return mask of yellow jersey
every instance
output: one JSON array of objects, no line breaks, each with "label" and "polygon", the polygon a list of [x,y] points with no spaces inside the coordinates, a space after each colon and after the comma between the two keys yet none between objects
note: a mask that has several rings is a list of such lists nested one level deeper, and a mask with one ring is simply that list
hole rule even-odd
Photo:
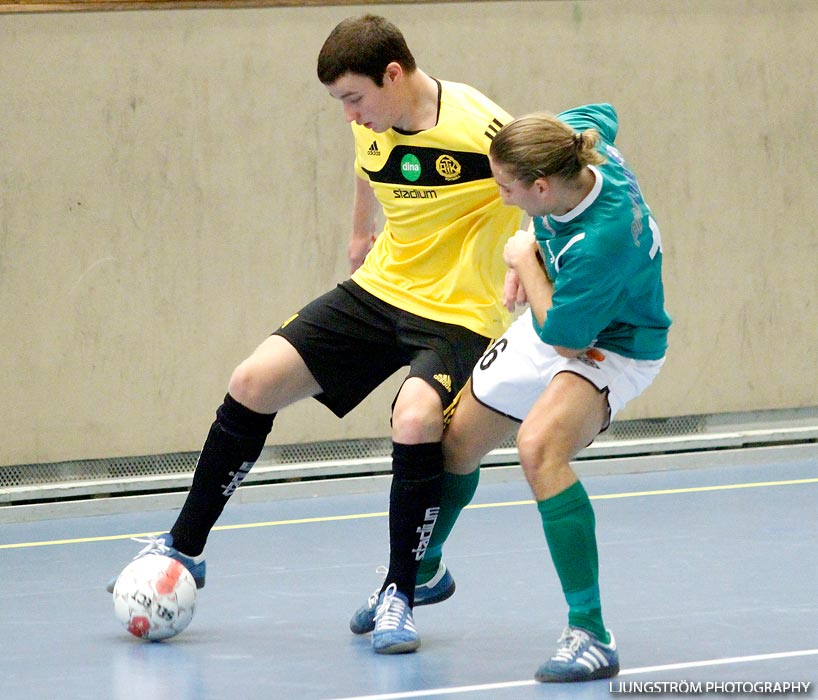
[{"label": "yellow jersey", "polygon": [[521,224],[521,210],[503,205],[489,167],[488,152],[492,137],[512,117],[477,90],[461,83],[439,81],[439,116],[436,126],[413,134],[390,129],[380,134],[353,122],[356,175],[368,180],[385,213],[385,226],[362,265],[351,277],[357,284],[381,300],[421,317],[462,326],[489,338],[500,336],[511,318],[502,303],[502,289],[506,268],[502,255],[505,242]]}]

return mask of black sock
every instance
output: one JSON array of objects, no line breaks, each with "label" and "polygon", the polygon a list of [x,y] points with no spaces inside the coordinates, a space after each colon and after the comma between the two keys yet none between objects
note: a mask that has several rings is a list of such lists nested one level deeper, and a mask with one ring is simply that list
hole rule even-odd
[{"label": "black sock", "polygon": [[190,491],[179,515],[170,532],[173,538],[173,546],[185,555],[198,556],[203,550],[208,536],[229,498],[238,487],[258,458],[273,424],[275,414],[260,414],[245,407],[227,394],[222,405],[218,408],[216,421],[212,425],[196,466]]},{"label": "black sock", "polygon": [[393,478],[390,495],[389,521],[390,549],[389,571],[385,580],[384,588],[391,583],[408,598],[409,606],[413,606],[416,575],[439,511],[444,463],[441,442],[410,445],[393,443]]}]

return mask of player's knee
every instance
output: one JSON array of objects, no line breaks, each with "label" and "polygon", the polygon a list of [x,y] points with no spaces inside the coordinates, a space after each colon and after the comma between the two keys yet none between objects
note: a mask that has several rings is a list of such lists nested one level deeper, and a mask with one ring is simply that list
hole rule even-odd
[{"label": "player's knee", "polygon": [[263,404],[268,390],[267,382],[263,374],[250,357],[237,366],[231,376],[228,388],[229,394],[243,405],[253,407]]},{"label": "player's knee", "polygon": [[544,449],[537,435],[533,434],[532,431],[521,428],[517,436],[516,442],[519,460],[523,469],[527,473],[532,470],[537,468],[542,461]]},{"label": "player's knee", "polygon": [[415,444],[440,441],[443,430],[443,417],[440,408],[436,406],[428,406],[421,404],[404,404],[395,406],[392,416],[392,437],[395,442],[407,444]]},{"label": "player's knee", "polygon": [[554,434],[547,430],[543,430],[541,426],[528,425],[524,423],[518,432],[516,441],[519,459],[524,472],[529,481],[536,478],[538,479],[557,469],[564,461],[562,456],[558,437]]}]

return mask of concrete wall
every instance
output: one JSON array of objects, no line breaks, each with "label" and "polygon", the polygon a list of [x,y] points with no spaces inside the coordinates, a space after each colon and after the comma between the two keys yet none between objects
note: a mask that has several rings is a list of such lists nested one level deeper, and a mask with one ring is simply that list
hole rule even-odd
[{"label": "concrete wall", "polygon": [[[818,405],[816,305],[818,257],[817,3],[812,0],[601,0],[580,2],[504,2],[0,15],[0,405],[0,465],[198,450],[234,365],[296,308],[346,276],[345,248],[351,212],[351,138],[340,109],[315,78],[315,57],[327,33],[342,17],[373,10],[399,23],[423,68],[435,76],[472,83],[516,114],[541,109],[556,111],[587,101],[611,101],[621,114],[620,147],[634,166],[663,233],[668,306],[675,320],[667,366],[655,385],[621,416],[635,418]],[[270,444],[388,435],[388,412],[397,378],[343,422],[312,401],[281,414]]]}]

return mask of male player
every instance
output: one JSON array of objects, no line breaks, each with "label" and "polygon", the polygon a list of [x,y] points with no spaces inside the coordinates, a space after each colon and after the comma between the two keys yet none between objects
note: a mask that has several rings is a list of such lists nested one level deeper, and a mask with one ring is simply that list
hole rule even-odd
[{"label": "male player", "polygon": [[[349,254],[352,277],[300,309],[236,368],[201,453],[186,502],[169,533],[160,536],[139,554],[158,551],[184,562],[201,588],[205,580],[204,546],[227,501],[257,460],[278,412],[298,400],[313,396],[341,418],[360,403],[371,391],[401,367],[410,367],[392,406],[393,477],[389,509],[390,560],[387,576],[362,625],[352,631],[373,631],[372,646],[377,653],[410,653],[421,645],[411,611],[417,597],[431,603],[450,594],[455,584],[444,570],[416,594],[416,575],[439,510],[444,482],[442,434],[456,398],[480,355],[508,324],[508,314],[502,303],[504,241],[518,228],[521,212],[502,203],[491,175],[487,151],[493,137],[510,118],[507,113],[472,87],[434,79],[419,69],[399,29],[381,17],[370,15],[341,21],[326,39],[318,58],[318,76],[333,98],[339,99],[354,134],[356,183]],[[377,206],[383,209],[386,225],[373,242]],[[457,477],[450,477],[449,497],[457,498]]]}]

